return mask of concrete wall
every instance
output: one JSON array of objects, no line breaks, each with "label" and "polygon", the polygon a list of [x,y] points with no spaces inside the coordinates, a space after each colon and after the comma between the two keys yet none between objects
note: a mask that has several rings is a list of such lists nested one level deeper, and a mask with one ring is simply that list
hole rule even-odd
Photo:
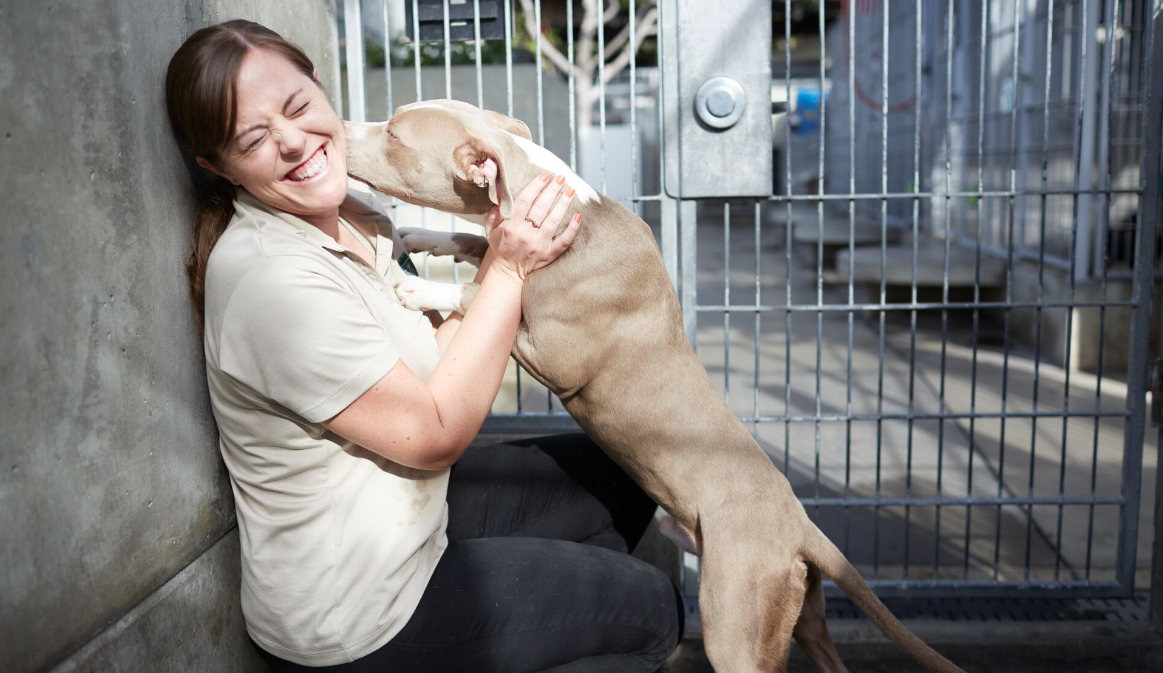
[{"label": "concrete wall", "polygon": [[170,57],[186,36],[202,26],[240,16],[269,25],[306,49],[334,100],[338,73],[337,35],[332,0],[67,0],[59,2],[17,0],[0,3],[0,368],[4,394],[0,412],[0,670],[11,672],[49,670],[262,670],[246,640],[238,607],[238,548],[232,500],[206,392],[200,336],[191,313],[183,262],[190,248],[191,189],[164,112],[164,73]]}]

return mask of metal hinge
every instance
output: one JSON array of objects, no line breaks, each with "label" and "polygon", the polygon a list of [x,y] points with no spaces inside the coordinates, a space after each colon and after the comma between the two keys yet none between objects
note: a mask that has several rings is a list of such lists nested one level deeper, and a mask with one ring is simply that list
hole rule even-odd
[{"label": "metal hinge", "polygon": [[1151,406],[1150,415],[1152,427],[1160,427],[1163,423],[1163,358],[1155,358],[1148,366],[1148,383],[1147,387],[1151,394]]}]

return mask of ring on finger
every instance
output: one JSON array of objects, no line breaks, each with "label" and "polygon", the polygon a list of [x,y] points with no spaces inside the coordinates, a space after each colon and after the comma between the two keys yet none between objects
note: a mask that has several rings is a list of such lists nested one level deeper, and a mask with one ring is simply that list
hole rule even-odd
[{"label": "ring on finger", "polygon": [[540,227],[540,223],[536,222],[530,218],[525,216],[524,220],[535,228],[539,228]]}]

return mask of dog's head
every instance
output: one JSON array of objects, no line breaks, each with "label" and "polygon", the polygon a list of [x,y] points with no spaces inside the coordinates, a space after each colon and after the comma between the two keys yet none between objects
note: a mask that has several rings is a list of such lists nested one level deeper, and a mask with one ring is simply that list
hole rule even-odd
[{"label": "dog's head", "polygon": [[387,122],[372,124],[344,122],[347,139],[347,167],[350,175],[384,193],[412,203],[462,215],[483,215],[496,204],[504,218],[511,217],[513,211],[509,157],[519,150],[510,134],[530,139],[528,127],[519,120],[458,101],[432,100],[401,106]]}]

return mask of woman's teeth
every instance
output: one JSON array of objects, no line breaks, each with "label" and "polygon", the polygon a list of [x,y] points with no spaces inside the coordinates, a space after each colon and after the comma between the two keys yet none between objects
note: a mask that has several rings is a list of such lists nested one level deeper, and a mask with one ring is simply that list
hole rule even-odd
[{"label": "woman's teeth", "polygon": [[327,163],[327,159],[326,152],[321,147],[308,162],[293,172],[288,176],[290,180],[297,181],[302,181],[310,178],[323,170]]}]

